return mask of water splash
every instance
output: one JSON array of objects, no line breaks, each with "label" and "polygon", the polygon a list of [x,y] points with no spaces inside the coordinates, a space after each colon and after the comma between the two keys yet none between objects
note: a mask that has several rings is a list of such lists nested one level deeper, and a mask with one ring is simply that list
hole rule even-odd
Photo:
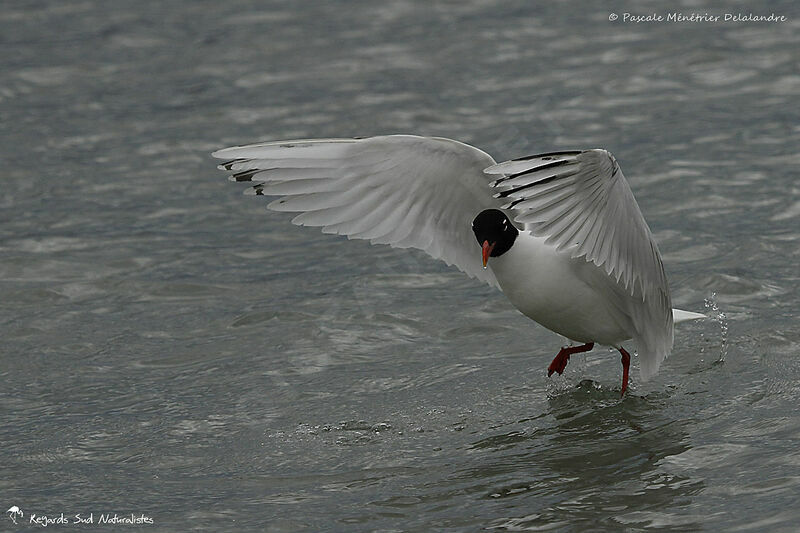
[{"label": "water splash", "polygon": [[720,352],[716,363],[722,363],[727,355],[728,347],[728,322],[725,313],[721,311],[716,300],[716,293],[712,291],[708,298],[704,300],[705,307],[708,312],[710,318],[720,326]]}]

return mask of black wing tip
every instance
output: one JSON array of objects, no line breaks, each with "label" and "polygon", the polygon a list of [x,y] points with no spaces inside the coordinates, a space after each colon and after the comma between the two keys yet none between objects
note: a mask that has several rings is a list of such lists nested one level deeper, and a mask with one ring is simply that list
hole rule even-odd
[{"label": "black wing tip", "polygon": [[257,183],[244,191],[244,195],[266,196],[263,190],[265,183]]},{"label": "black wing tip", "polygon": [[230,171],[234,164],[245,162],[249,160],[245,158],[236,158],[220,163],[217,167],[222,170]]},{"label": "black wing tip", "polygon": [[505,198],[520,191],[549,183],[557,179],[568,177],[573,174],[556,174],[549,176],[530,183],[524,184],[493,195],[496,198]]},{"label": "black wing tip", "polygon": [[529,174],[543,170],[549,169],[562,166],[574,164],[576,162],[569,160],[565,160],[555,160],[532,168],[497,179],[492,186],[496,186],[503,182]]},{"label": "black wing tip", "polygon": [[570,150],[566,151],[558,151],[541,153],[533,155],[526,156],[518,158],[512,159],[512,161],[525,161],[533,159],[540,158],[544,159],[551,158],[559,156],[571,156],[578,155],[586,151],[584,150]]},{"label": "black wing tip", "polygon": [[237,182],[245,182],[252,181],[253,176],[259,172],[260,172],[264,169],[251,169],[249,170],[243,171],[233,174],[228,178],[232,181]]}]

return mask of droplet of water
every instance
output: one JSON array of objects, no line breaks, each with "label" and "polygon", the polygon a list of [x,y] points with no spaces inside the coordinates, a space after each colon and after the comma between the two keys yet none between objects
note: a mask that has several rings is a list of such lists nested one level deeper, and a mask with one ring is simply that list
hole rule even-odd
[{"label": "droplet of water", "polygon": [[708,298],[705,299],[705,308],[710,311],[709,316],[720,326],[720,352],[716,363],[720,363],[724,362],[728,348],[728,322],[725,313],[721,311],[716,300],[716,293],[712,291]]}]

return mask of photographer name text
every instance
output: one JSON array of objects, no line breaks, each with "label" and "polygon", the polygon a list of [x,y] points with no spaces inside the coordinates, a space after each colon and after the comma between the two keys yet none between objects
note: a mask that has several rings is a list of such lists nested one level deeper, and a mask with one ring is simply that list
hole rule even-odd
[{"label": "photographer name text", "polygon": [[618,16],[614,12],[609,16],[609,20],[614,21],[621,18],[621,22],[632,23],[656,23],[660,22],[675,23],[739,23],[743,22],[748,23],[758,22],[763,23],[782,23],[788,21],[788,17],[771,13],[767,15],[763,14],[743,13],[727,13],[721,14],[699,13],[689,13],[675,12],[659,14],[660,13],[638,14],[626,12]]}]

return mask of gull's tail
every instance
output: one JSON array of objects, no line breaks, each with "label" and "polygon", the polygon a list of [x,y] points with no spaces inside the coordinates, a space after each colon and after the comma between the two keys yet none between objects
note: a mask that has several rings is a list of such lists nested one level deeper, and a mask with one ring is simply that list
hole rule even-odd
[{"label": "gull's tail", "polygon": [[674,324],[691,320],[699,319],[704,318],[709,318],[705,315],[700,313],[691,312],[672,308],[673,316],[673,320]]}]

